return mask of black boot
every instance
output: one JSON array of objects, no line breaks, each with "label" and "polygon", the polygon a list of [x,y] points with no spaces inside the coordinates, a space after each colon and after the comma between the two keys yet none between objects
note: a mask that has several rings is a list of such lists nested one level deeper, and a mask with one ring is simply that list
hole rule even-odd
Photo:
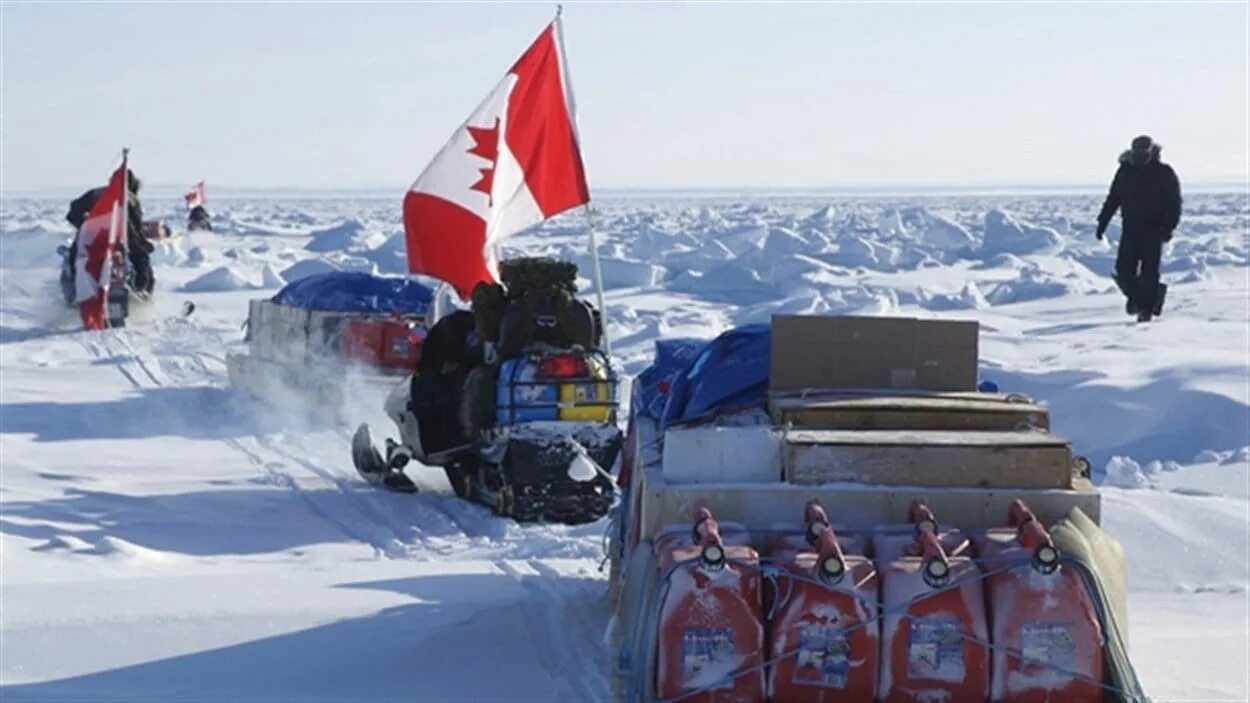
[{"label": "black boot", "polygon": [[1125,310],[1126,314],[1130,315],[1134,315],[1138,313],[1137,305],[1130,299],[1126,301]]},{"label": "black boot", "polygon": [[1137,322],[1147,322],[1151,321],[1152,317],[1152,313],[1146,310],[1142,310],[1137,313]]}]

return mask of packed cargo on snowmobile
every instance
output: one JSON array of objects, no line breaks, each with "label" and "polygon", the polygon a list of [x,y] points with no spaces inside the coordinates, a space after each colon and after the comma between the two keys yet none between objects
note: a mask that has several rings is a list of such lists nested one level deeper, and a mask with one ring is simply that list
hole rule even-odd
[{"label": "packed cargo on snowmobile", "polygon": [[[61,258],[59,281],[63,299],[67,307],[78,306],[81,299],[90,297],[90,289],[106,286],[108,290],[101,322],[110,328],[123,327],[129,314],[132,294],[139,299],[148,299],[154,288],[155,280],[150,259],[154,246],[146,235],[147,224],[142,219],[142,209],[138,194],[142,182],[124,164],[110,181],[110,186],[90,189],[71,202],[65,220],[76,230],[68,243],[57,248]],[[107,281],[96,280],[92,283],[79,279],[77,268],[89,249],[79,252],[82,230],[89,220],[96,223],[92,231],[101,230],[110,241],[107,252],[102,253],[106,263],[99,268],[100,272],[107,271]],[[98,275],[93,271],[90,276],[94,278]],[[120,227],[121,233],[112,232]],[[97,205],[106,209],[102,213]]]},{"label": "packed cargo on snowmobile", "polygon": [[599,314],[586,302],[575,297],[576,265],[548,259],[526,258],[500,263],[501,284],[481,284],[473,291],[472,311],[457,311],[439,320],[431,329],[414,375],[396,388],[386,402],[386,411],[400,429],[400,441],[387,440],[384,454],[374,448],[368,426],[361,425],[352,443],[356,469],[369,481],[400,492],[417,489],[403,471],[410,459],[427,466],[442,466],[456,494],[518,520],[581,523],[604,517],[615,498],[610,474],[623,440],[616,421],[618,379],[610,358],[601,349],[603,334]]},{"label": "packed cargo on snowmobile", "polygon": [[1126,650],[1125,564],[1119,544],[1099,527],[1101,500],[1088,475],[1088,466],[1051,428],[1048,408],[978,380],[977,323],[889,318],[775,316],[771,323],[730,330],[716,339],[658,341],[655,363],[636,379],[619,482],[624,495],[611,527],[611,587],[616,610],[610,631],[616,696],[620,701],[1013,701],[1146,701]]},{"label": "packed cargo on snowmobile", "polygon": [[229,353],[227,365],[232,385],[263,401],[337,415],[349,404],[357,387],[368,395],[366,402],[379,398],[418,364],[433,300],[433,290],[420,282],[404,278],[381,277],[363,273],[335,271],[304,277],[285,286],[270,299],[251,300],[245,330],[246,353]]}]

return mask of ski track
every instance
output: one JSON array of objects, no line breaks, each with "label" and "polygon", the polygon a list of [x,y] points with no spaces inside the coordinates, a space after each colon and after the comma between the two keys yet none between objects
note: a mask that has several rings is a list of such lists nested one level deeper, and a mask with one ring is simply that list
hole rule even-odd
[{"label": "ski track", "polygon": [[[525,588],[528,597],[519,605],[531,639],[551,646],[535,648],[543,668],[562,686],[557,700],[572,703],[587,701],[607,700],[609,696],[608,682],[600,659],[591,655],[595,650],[577,644],[595,641],[594,635],[587,638],[586,618],[571,612],[579,598],[571,598],[556,585],[566,581],[557,570],[536,560],[531,559],[518,566],[504,560],[496,560],[496,567],[513,578]],[[561,626],[575,629],[576,638],[560,630]]]},{"label": "ski track", "polygon": [[[403,542],[393,521],[356,496],[342,478],[334,476],[330,471],[281,447],[272,439],[261,434],[250,438],[254,446],[249,448],[241,439],[223,438],[222,442],[243,455],[262,472],[262,478],[268,483],[288,489],[299,495],[314,513],[332,524],[346,536],[371,546],[377,555],[395,558],[407,557],[408,548]],[[84,336],[79,339],[96,360],[111,360],[115,369],[137,390],[170,387],[170,381],[152,368],[160,369],[159,360],[150,364],[131,342],[131,329],[105,331],[99,338]],[[357,517],[345,516],[341,501],[329,501],[304,489],[299,478],[284,469],[291,465],[302,467],[306,473],[318,479],[322,486],[333,488],[337,495],[345,497]],[[198,361],[201,370],[208,371],[199,355],[189,354],[189,358]]]},{"label": "ski track", "polygon": [[[308,457],[317,455],[300,433],[276,432],[220,440],[258,469],[261,482],[295,492],[311,511],[349,539],[368,545],[377,557],[395,559],[430,559],[467,551],[497,557],[519,556],[531,550],[525,543],[507,539],[511,525],[481,508],[445,494],[427,491],[412,495],[395,495],[364,484],[353,472],[348,476]],[[77,338],[96,362],[108,361],[135,391],[159,388],[200,386],[220,381],[221,374],[212,372],[204,359],[213,357],[194,351],[194,346],[175,343],[158,355],[140,328],[125,328]],[[197,373],[171,379],[160,359],[188,358]],[[345,445],[352,435],[348,428],[337,426],[327,431]],[[195,339],[194,326],[189,324],[188,337]]]}]

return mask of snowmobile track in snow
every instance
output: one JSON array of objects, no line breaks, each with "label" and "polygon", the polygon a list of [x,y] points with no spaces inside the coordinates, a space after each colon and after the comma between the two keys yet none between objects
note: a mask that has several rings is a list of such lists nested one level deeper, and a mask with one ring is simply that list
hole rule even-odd
[{"label": "snowmobile track in snow", "polygon": [[[561,593],[555,584],[564,582],[564,577],[553,568],[535,559],[526,561],[523,568],[503,559],[494,562],[501,571],[517,580],[530,596],[520,603],[520,609],[541,664],[548,673],[565,687],[557,700],[578,703],[585,701],[608,700],[610,695],[607,679],[603,672],[603,662],[592,654],[593,650],[578,646],[575,642],[596,642],[600,639],[596,633],[587,633],[588,613],[571,613],[579,603],[578,594]],[[571,633],[561,626],[576,629]]]}]

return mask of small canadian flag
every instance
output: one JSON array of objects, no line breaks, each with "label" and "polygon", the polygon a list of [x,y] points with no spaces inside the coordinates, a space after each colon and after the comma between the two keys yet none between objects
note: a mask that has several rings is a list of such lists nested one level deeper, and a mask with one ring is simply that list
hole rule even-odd
[{"label": "small canadian flag", "polygon": [[189,191],[184,196],[187,209],[190,210],[204,205],[206,201],[205,181],[202,181],[198,183]]},{"label": "small canadian flag", "polygon": [[75,268],[75,301],[78,305],[84,328],[88,330],[103,330],[108,325],[107,306],[108,295],[113,276],[114,256],[124,240],[127,223],[127,162],[124,155],[122,165],[112,175],[104,192],[92,207],[78,231]]},{"label": "small canadian flag", "polygon": [[495,252],[501,239],[590,200],[578,142],[574,106],[558,16],[541,34],[428,165],[405,196],[403,210],[409,271],[439,278],[454,287],[462,298],[468,297],[476,283],[497,280]]}]

